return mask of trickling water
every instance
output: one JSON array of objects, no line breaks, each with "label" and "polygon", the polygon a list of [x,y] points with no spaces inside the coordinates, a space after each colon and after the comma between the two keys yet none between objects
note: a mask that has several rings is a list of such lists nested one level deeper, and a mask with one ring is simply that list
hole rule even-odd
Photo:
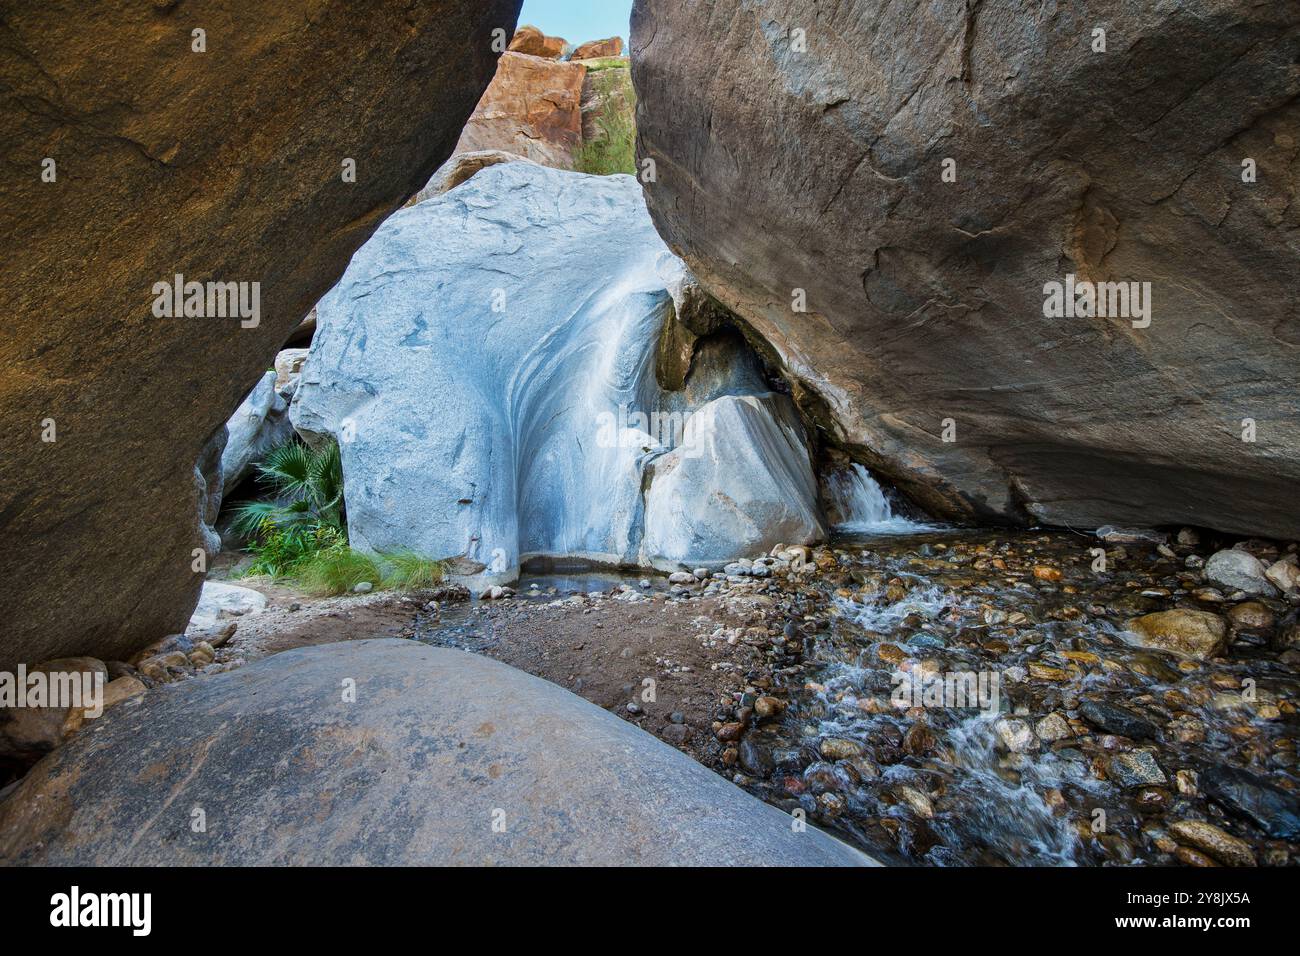
[{"label": "trickling water", "polygon": [[947,732],[947,743],[952,747],[954,776],[950,792],[953,801],[980,808],[979,826],[971,826],[971,821],[942,816],[933,824],[952,850],[984,850],[1001,859],[1036,865],[1077,865],[1077,842],[1073,828],[1065,818],[1054,813],[1042,795],[1046,789],[1072,787],[1090,791],[1099,789],[1080,764],[1062,759],[1049,752],[1034,758],[1005,758],[997,752],[994,716],[983,715],[967,719]]},{"label": "trickling water", "polygon": [[[780,609],[767,626],[795,631],[753,676],[753,687],[734,692],[735,708],[704,712],[703,719],[737,717],[752,706],[745,694],[773,695],[787,705],[773,717],[753,719],[729,762],[718,745],[716,768],[783,811],[795,811],[887,862],[944,866],[1173,864],[1169,828],[1176,820],[1205,820],[1248,843],[1260,863],[1300,859],[1294,795],[1300,788],[1294,742],[1300,677],[1263,632],[1241,631],[1224,657],[1196,662],[1132,645],[1124,630],[1132,616],[1193,604],[1199,579],[1184,561],[1196,549],[1178,544],[1175,556],[1135,545],[1103,575],[1092,571],[1091,541],[1071,533],[947,531],[942,534],[838,536],[813,574],[768,580],[762,593]],[[520,596],[546,602],[601,588],[605,581],[576,567],[556,566],[520,581]],[[464,612],[461,624],[450,609],[438,625],[437,642],[482,653],[513,638],[508,629]],[[641,599],[640,580],[633,578],[627,599]],[[972,677],[976,696],[958,694]]]},{"label": "trickling water", "polygon": [[838,471],[829,476],[826,483],[833,511],[840,516],[834,530],[847,533],[904,534],[926,530],[927,526],[894,514],[891,504],[884,491],[866,468],[854,462],[849,469]]}]

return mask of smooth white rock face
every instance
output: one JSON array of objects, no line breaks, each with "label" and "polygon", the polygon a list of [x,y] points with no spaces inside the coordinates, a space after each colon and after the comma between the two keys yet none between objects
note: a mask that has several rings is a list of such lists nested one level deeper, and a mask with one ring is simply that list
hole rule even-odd
[{"label": "smooth white rock face", "polygon": [[228,438],[222,457],[222,495],[226,495],[251,473],[254,464],[268,452],[292,439],[294,431],[288,416],[290,392],[286,393],[277,389],[277,371],[267,371],[227,422]]},{"label": "smooth white rock face", "polygon": [[186,629],[200,630],[212,627],[224,620],[262,612],[267,607],[267,598],[259,592],[248,588],[215,581],[204,581],[199,601]]},{"label": "smooth white rock face", "polygon": [[[433,557],[464,557],[474,584],[512,581],[522,560],[538,555],[582,557],[617,564],[645,564],[643,477],[648,463],[682,443],[690,407],[683,393],[663,393],[654,379],[654,349],[671,300],[667,290],[684,268],[659,239],[648,217],[639,185],[631,176],[595,177],[515,162],[486,168],[458,188],[393,215],[355,255],[343,279],[318,305],[318,328],[291,413],[294,425],[310,442],[328,434],[340,440],[352,546],[377,551],[412,549]],[[796,481],[792,454],[772,461],[773,476],[762,475],[763,450],[744,450],[742,435],[708,443],[717,459],[699,474],[714,489],[736,483],[738,500],[757,506],[763,495],[800,497],[798,504],[766,502],[754,520],[784,512],[812,514],[801,528],[788,519],[772,532],[787,543],[821,536],[807,449]],[[687,554],[670,529],[661,532],[654,563],[722,560],[760,547],[766,540],[748,524],[734,520],[703,541],[708,554]],[[765,436],[781,427],[752,420],[786,400],[773,396],[752,406],[746,433]],[[735,389],[754,392],[753,375],[736,374]]]},{"label": "smooth white rock face", "polygon": [[788,397],[767,392],[761,395],[727,396],[713,400],[696,413],[693,440],[655,459],[646,504],[644,554],[650,564],[665,570],[694,563],[715,568],[742,556],[765,553],[776,543],[800,543],[824,535],[816,504],[817,490],[800,422]]}]

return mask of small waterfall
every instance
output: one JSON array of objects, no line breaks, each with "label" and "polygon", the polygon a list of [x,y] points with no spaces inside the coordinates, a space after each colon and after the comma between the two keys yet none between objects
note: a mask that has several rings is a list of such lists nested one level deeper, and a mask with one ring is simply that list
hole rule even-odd
[{"label": "small waterfall", "polygon": [[897,534],[923,531],[930,527],[895,515],[886,494],[867,469],[854,462],[849,469],[833,472],[826,480],[827,493],[834,511],[840,517],[833,530],[849,533],[874,533]]}]

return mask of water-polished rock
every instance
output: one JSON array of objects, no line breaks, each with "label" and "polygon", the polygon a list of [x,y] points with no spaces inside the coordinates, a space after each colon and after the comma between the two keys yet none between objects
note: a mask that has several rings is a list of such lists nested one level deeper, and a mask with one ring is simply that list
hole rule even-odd
[{"label": "water-polished rock", "polygon": [[1170,825],[1169,830],[1174,837],[1184,843],[1191,844],[1227,866],[1256,866],[1254,853],[1246,842],[1205,821],[1191,820],[1180,820]]},{"label": "water-polished rock", "polygon": [[1267,576],[1267,566],[1252,554],[1241,549],[1226,549],[1215,553],[1206,561],[1204,572],[1206,579],[1211,583],[1229,591],[1239,590],[1252,595],[1276,595],[1276,590]]},{"label": "water-polished rock", "polygon": [[1091,724],[1107,732],[1137,740],[1146,740],[1159,739],[1159,728],[1144,717],[1125,707],[1094,700],[1084,700],[1079,706],[1080,715]]},{"label": "water-polished rock", "polygon": [[1252,822],[1270,836],[1291,841],[1300,840],[1300,803],[1292,792],[1274,786],[1266,779],[1243,770],[1227,766],[1211,766],[1200,772],[1200,784],[1208,795],[1230,812]]},{"label": "water-polished rock", "polygon": [[825,534],[817,507],[817,485],[811,470],[803,430],[791,402],[783,395],[762,396],[724,397],[707,404],[695,412],[698,431],[693,440],[653,461],[647,495],[643,555],[648,563],[664,569],[701,563],[715,568],[740,555],[765,551],[777,542],[811,541]]},{"label": "water-polished rock", "polygon": [[115,708],[33,769],[0,807],[0,862],[7,864],[148,865],[307,865],[524,864],[645,865],[865,865],[870,858],[768,806],[653,737],[557,686],[477,655],[394,639],[319,646],[291,651],[228,673],[152,690],[139,705]]},{"label": "water-polished rock", "polygon": [[730,559],[821,536],[806,440],[788,397],[771,393],[740,335],[717,332],[694,341],[683,379],[661,387],[654,360],[662,329],[678,311],[670,293],[681,285],[682,266],[654,232],[638,183],[630,176],[592,177],[521,162],[492,165],[454,189],[394,215],[356,255],[342,281],[318,306],[318,328],[290,414],[299,433],[340,441],[352,544],[378,551],[414,550],[436,558],[461,557],[459,575],[476,587],[509,581],[528,557],[578,557],[619,564],[695,565]]},{"label": "water-polished rock", "polygon": [[1137,644],[1144,647],[1171,652],[1183,656],[1201,659],[1212,657],[1222,652],[1226,644],[1228,631],[1226,623],[1221,616],[1208,612],[1180,608],[1141,616],[1128,621],[1129,633]]},{"label": "water-polished rock", "polygon": [[[113,660],[185,626],[202,581],[193,552],[218,543],[200,527],[220,444],[206,469],[195,465],[318,297],[338,279],[354,250],[446,159],[496,67],[493,30],[512,31],[521,0],[447,0],[413,5],[335,0],[189,0],[185,3],[58,0],[6,9],[0,53],[0,158],[8,171],[0,217],[7,252],[0,259],[0,449],[0,667],[77,653]],[[205,286],[190,312],[169,310],[157,287],[179,277]],[[233,283],[245,309],[232,315],[227,285],[208,291],[207,283]]]},{"label": "water-polished rock", "polygon": [[[1300,4],[1215,0],[1191,5],[1082,0],[1028,15],[1022,0],[937,0],[922,5],[874,0],[675,3],[638,0],[632,18],[632,52],[641,157],[656,164],[646,193],[659,230],[710,291],[741,314],[783,359],[806,406],[837,439],[932,510],[1080,526],[1192,524],[1273,537],[1300,537],[1294,489],[1300,481],[1300,393],[1293,387],[1300,326],[1295,320],[1297,179],[1289,174],[1300,137],[1300,74],[1294,65]],[[1135,284],[1146,308],[1100,317],[1050,308],[1069,279]]]}]

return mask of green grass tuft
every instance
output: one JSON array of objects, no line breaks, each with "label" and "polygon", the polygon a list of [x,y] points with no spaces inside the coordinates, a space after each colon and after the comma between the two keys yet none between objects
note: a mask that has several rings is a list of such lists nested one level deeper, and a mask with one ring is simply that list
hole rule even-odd
[{"label": "green grass tuft", "polygon": [[618,99],[611,99],[595,122],[600,131],[593,139],[583,144],[574,154],[574,167],[576,171],[593,175],[635,174],[637,170],[636,163],[636,127],[631,103],[620,109]]},{"label": "green grass tuft", "polygon": [[294,567],[292,575],[306,592],[320,596],[331,596],[349,593],[360,583],[369,582],[378,590],[384,582],[380,569],[373,556],[351,549],[345,544],[340,544],[317,552],[305,558]]},{"label": "green grass tuft", "polygon": [[347,535],[342,466],[339,446],[332,442],[314,449],[295,441],[269,452],[259,467],[259,477],[274,498],[242,503],[235,512],[235,528],[249,539],[248,550],[255,558],[243,575],[288,578],[308,592],[322,597],[351,593],[358,583],[370,582],[375,590],[389,588],[408,591],[433,588],[444,579],[445,564],[408,550],[376,556],[351,549]]},{"label": "green grass tuft", "polygon": [[427,558],[413,551],[404,551],[381,556],[386,567],[383,583],[385,587],[406,591],[411,591],[432,588],[441,583],[445,575],[445,567],[443,562]]}]

